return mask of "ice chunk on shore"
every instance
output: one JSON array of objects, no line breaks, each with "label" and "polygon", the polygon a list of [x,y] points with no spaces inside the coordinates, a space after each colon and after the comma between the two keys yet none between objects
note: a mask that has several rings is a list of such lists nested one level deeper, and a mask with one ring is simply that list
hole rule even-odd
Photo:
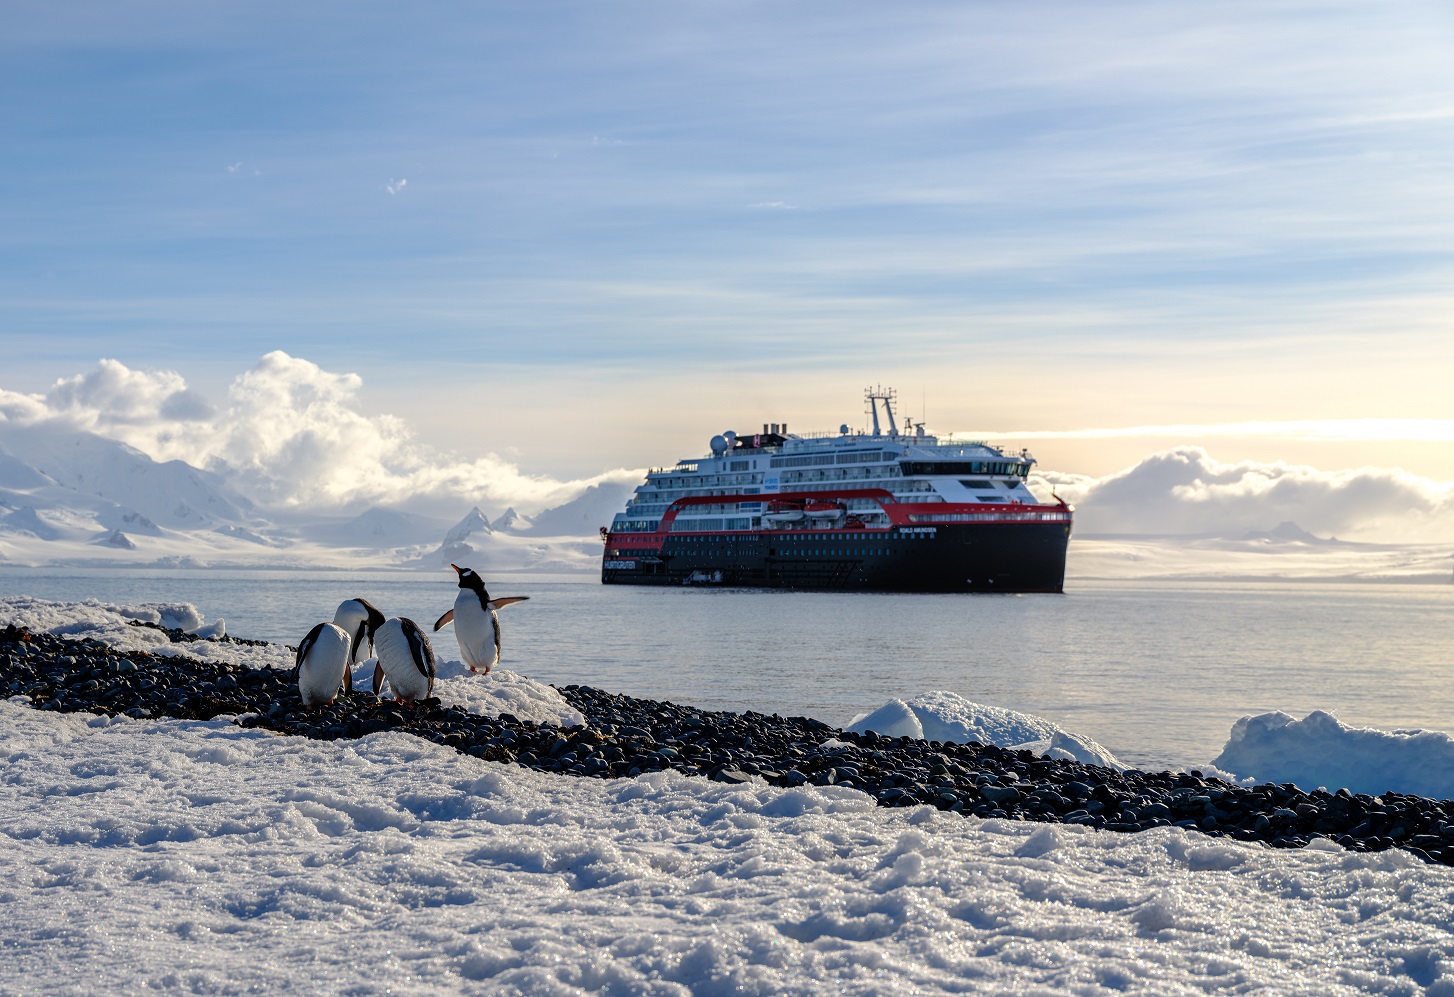
[{"label": "ice chunk on shore", "polygon": [[58,602],[29,596],[16,596],[0,599],[0,610],[8,621],[38,631],[56,631],[68,627],[72,633],[78,624],[111,625],[124,620],[135,620],[174,629],[192,630],[203,625],[203,615],[192,603],[163,603],[115,604],[92,598],[79,603]]},{"label": "ice chunk on shore", "polygon": [[924,729],[914,709],[903,700],[895,698],[871,713],[856,717],[847,729],[859,733],[870,731],[889,737],[910,737],[920,739],[925,739]]},{"label": "ice chunk on shore", "polygon": [[919,695],[907,700],[894,699],[871,713],[856,716],[846,729],[859,734],[871,730],[884,736],[908,736],[933,741],[964,743],[971,741],[1030,751],[1052,758],[1071,760],[1122,770],[1126,767],[1109,751],[1090,738],[1069,732],[1043,718],[1003,708],[978,704],[949,691],[936,691]]},{"label": "ice chunk on shore", "polygon": [[1328,712],[1314,711],[1301,720],[1281,711],[1242,717],[1233,725],[1227,745],[1212,764],[1223,770],[1266,782],[1291,782],[1306,790],[1322,787],[1376,795],[1390,791],[1441,799],[1454,799],[1454,738],[1447,733],[1427,730],[1385,730],[1346,726]]},{"label": "ice chunk on shore", "polygon": [[187,631],[192,635],[208,640],[219,640],[226,635],[226,625],[224,619],[220,618],[212,623]]}]

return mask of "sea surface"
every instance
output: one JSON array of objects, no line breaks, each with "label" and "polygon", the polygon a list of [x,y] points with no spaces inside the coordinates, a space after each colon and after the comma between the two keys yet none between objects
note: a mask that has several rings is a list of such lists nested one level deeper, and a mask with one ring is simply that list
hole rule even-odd
[{"label": "sea surface", "polygon": [[[491,595],[531,597],[501,612],[504,668],[553,684],[587,684],[615,692],[714,709],[812,716],[839,727],[893,698],[946,689],[970,700],[1039,715],[1100,742],[1128,764],[1143,768],[1196,767],[1217,756],[1239,716],[1278,710],[1298,716],[1325,709],[1349,725],[1454,730],[1454,586],[1326,583],[1077,582],[1063,596],[838,594],[601,586],[593,575],[502,574],[490,579]],[[69,601],[194,603],[209,622],[222,617],[231,635],[294,644],[346,598],[366,596],[388,615],[410,616],[427,629],[454,603],[454,575],[381,572],[137,571],[0,568],[0,593]],[[460,657],[451,629],[434,637],[441,658]]]}]

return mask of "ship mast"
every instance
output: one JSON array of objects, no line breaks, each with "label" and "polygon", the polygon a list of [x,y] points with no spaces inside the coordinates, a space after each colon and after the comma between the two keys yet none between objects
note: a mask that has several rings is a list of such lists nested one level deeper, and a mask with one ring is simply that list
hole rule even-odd
[{"label": "ship mast", "polygon": [[872,419],[873,436],[881,435],[877,403],[882,400],[886,417],[888,421],[890,436],[898,437],[898,432],[892,407],[892,403],[896,400],[896,393],[893,388],[887,389],[880,387],[866,389],[865,396]]}]

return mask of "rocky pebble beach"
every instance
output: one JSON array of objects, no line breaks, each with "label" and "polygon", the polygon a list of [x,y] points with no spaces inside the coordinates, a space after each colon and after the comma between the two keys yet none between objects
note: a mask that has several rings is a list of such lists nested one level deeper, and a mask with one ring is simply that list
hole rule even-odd
[{"label": "rocky pebble beach", "polygon": [[[1083,825],[1126,833],[1171,824],[1276,847],[1300,847],[1321,836],[1357,852],[1400,847],[1427,861],[1454,866],[1454,803],[1388,792],[1378,797],[1270,784],[1244,788],[1191,773],[1120,771],[974,743],[960,744],[844,732],[814,719],[716,712],[618,695],[583,686],[561,686],[558,692],[588,720],[585,726],[562,728],[519,720],[508,714],[490,718],[428,700],[411,708],[356,691],[320,712],[303,710],[294,675],[287,670],[205,662],[182,656],[120,651],[103,642],[36,633],[12,626],[0,630],[0,696],[24,698],[37,709],[150,718],[231,719],[242,726],[317,739],[353,738],[388,730],[410,733],[474,756],[565,775],[611,778],[670,768],[728,783],[760,778],[776,786],[843,784],[870,794],[883,806],[927,806],[983,817]],[[178,630],[165,630],[173,643],[198,639]]]}]

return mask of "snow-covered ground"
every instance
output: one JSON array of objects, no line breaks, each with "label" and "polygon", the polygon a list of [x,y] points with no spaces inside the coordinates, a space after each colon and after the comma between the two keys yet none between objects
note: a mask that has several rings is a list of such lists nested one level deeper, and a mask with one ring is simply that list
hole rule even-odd
[{"label": "snow-covered ground", "polygon": [[1454,994],[1454,869],[1424,865],[1402,853],[1350,854],[1330,845],[1287,853],[1167,828],[1133,835],[948,816],[928,807],[887,811],[853,789],[729,786],[667,772],[614,782],[558,777],[482,761],[397,733],[331,743],[279,737],[222,723],[133,721],[49,714],[0,703],[0,910],[0,990],[13,995],[114,992],[428,994],[445,992],[702,994],[1147,993]]},{"label": "snow-covered ground", "polygon": [[[667,772],[614,781],[558,777],[472,758],[403,734],[380,733],[354,741],[315,742],[212,722],[137,720],[48,713],[0,702],[0,994],[126,993],[857,994],[1015,993],[1055,995],[1244,993],[1454,995],[1454,869],[1425,865],[1399,851],[1355,855],[1323,840],[1301,851],[1278,851],[1168,827],[1132,835],[946,815],[932,808],[886,809],[852,788],[720,784]],[[127,616],[186,616],[187,607],[66,606],[29,601],[22,621],[48,629],[147,642],[157,633],[123,625]],[[209,642],[177,650],[285,667],[277,651]],[[937,716],[920,696],[919,713],[945,728],[974,714],[962,701]],[[550,691],[515,675],[504,681],[503,703]],[[1009,737],[1024,721],[998,717]]]},{"label": "snow-covered ground", "polygon": [[1282,538],[1275,533],[1237,538],[1195,537],[1073,537],[1067,559],[1067,584],[1092,579],[1160,581],[1183,580],[1213,581],[1268,580],[1292,582],[1379,582],[1449,584],[1454,578],[1454,544],[1367,544]]}]

